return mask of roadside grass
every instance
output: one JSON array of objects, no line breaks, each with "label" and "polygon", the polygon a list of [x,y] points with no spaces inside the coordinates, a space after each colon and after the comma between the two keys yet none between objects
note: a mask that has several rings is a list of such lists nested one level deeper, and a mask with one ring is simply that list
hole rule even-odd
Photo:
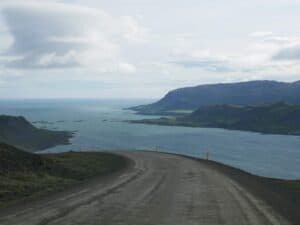
[{"label": "roadside grass", "polygon": [[300,193],[300,180],[289,180],[285,181],[279,180],[278,182],[277,180],[277,185],[278,185],[289,188],[295,190],[299,191]]},{"label": "roadside grass", "polygon": [[22,201],[30,199],[53,192],[64,190],[72,185],[79,184],[90,178],[107,175],[111,173],[119,171],[127,165],[127,160],[120,156],[108,153],[100,152],[69,152],[65,153],[40,155],[27,153],[7,145],[0,144],[0,207],[4,207],[17,201]]}]

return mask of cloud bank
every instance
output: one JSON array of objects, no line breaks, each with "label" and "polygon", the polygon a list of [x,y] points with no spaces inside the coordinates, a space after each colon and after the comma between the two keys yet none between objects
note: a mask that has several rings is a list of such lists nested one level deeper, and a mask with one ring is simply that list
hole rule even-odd
[{"label": "cloud bank", "polygon": [[278,60],[300,60],[300,45],[298,46],[290,47],[282,49],[276,54],[273,57],[273,59]]},{"label": "cloud bank", "polygon": [[115,17],[101,10],[80,6],[61,3],[37,2],[26,2],[22,3],[13,3],[2,5],[2,13],[5,19],[9,31],[13,39],[13,43],[6,51],[5,55],[17,57],[17,59],[9,62],[5,65],[12,68],[27,69],[53,68],[86,67],[96,69],[103,72],[117,71],[128,72],[134,71],[135,67],[124,59],[122,55],[122,43],[141,42],[146,39],[146,30],[140,26],[132,17]]},{"label": "cloud bank", "polygon": [[256,0],[244,2],[234,0],[224,1],[190,1],[168,0],[162,1],[118,0],[110,1],[88,0],[1,0],[0,5],[0,98],[17,96],[34,98],[41,94],[47,97],[93,97],[97,96],[114,97],[127,96],[131,92],[133,97],[161,97],[167,90],[179,87],[206,83],[243,81],[254,79],[275,79],[285,81],[292,81],[300,78],[300,32],[295,28],[300,18],[298,10],[299,1],[272,0]]}]

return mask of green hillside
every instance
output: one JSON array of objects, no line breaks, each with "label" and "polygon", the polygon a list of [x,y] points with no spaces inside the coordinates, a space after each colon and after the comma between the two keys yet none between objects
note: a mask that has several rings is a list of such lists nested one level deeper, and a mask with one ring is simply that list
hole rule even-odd
[{"label": "green hillside", "polygon": [[36,197],[46,193],[61,190],[95,176],[100,176],[117,171],[125,167],[127,161],[123,158],[114,154],[92,152],[80,153],[72,152],[57,154],[39,155],[26,152],[5,144],[0,144],[0,207],[8,204],[17,200],[21,200]]},{"label": "green hillside", "polygon": [[34,151],[41,150],[59,145],[69,144],[69,139],[74,135],[70,132],[64,131],[53,131],[45,129],[41,129],[37,128],[30,123],[23,117],[17,117],[13,116],[1,115],[0,118],[0,142],[6,143],[23,149],[27,151]]},{"label": "green hillside", "polygon": [[292,104],[300,104],[300,81],[291,83],[284,82],[257,80],[259,81],[254,81],[235,83],[226,83],[202,85],[177,89],[169,92],[163,98],[156,102],[151,104],[138,106],[129,108],[141,114],[157,114],[161,115],[170,114],[174,114],[173,112],[177,110],[195,110],[202,106],[206,106],[221,105],[225,104],[230,105],[245,105],[270,104],[282,101]]},{"label": "green hillside", "polygon": [[276,104],[253,106],[245,106],[221,105],[201,107],[189,115],[180,117],[168,117],[156,119],[148,119],[136,121],[130,121],[136,123],[142,123],[164,125],[179,126],[202,127],[211,127],[238,130],[255,131],[255,132],[279,134],[285,134],[300,135],[300,105],[292,105],[281,102]]}]

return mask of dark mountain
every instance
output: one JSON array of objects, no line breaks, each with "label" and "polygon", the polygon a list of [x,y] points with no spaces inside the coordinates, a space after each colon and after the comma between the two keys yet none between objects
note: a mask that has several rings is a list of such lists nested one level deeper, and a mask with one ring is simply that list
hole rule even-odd
[{"label": "dark mountain", "polygon": [[171,91],[159,101],[152,104],[134,107],[130,108],[142,114],[164,114],[170,111],[181,110],[195,110],[201,106],[218,105],[226,104],[235,105],[256,105],[268,103],[269,104],[281,101],[293,104],[300,104],[300,81],[292,83],[279,82],[273,81],[252,81],[248,82],[219,84],[202,85],[194,87],[190,87],[178,89]]},{"label": "dark mountain", "polygon": [[69,140],[72,136],[72,133],[63,131],[52,131],[44,129],[39,129],[35,127],[30,123],[23,117],[18,117],[2,115],[0,118],[0,142],[6,143],[26,150],[31,151],[41,150],[58,145],[63,144],[68,144]]},{"label": "dark mountain", "polygon": [[238,130],[244,130],[264,133],[283,134],[287,134],[300,135],[300,105],[290,105],[282,102],[273,104],[254,106],[240,106],[228,105],[202,106],[191,114],[186,116],[155,119],[148,119],[132,122],[141,123],[178,126],[203,127],[211,127]]}]

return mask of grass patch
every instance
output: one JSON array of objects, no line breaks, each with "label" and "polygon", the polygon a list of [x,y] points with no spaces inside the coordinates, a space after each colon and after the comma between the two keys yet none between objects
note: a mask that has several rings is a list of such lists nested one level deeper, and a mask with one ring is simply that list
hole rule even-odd
[{"label": "grass patch", "polygon": [[80,183],[92,177],[103,176],[120,170],[126,166],[127,160],[120,156],[108,153],[94,152],[72,152],[57,154],[38,155],[25,152],[4,144],[0,144],[0,207],[6,206],[16,201],[32,198],[52,192],[63,190],[72,185]]}]

